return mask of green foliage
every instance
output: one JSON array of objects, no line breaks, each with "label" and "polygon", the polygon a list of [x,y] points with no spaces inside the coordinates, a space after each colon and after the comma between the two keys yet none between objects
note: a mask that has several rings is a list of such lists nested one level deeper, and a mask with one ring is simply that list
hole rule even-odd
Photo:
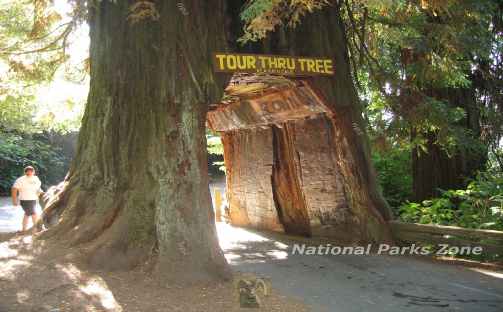
[{"label": "green foliage", "polygon": [[84,1],[68,1],[74,10],[68,14],[59,12],[53,1],[43,0],[35,0],[19,1],[0,1],[0,193],[7,193],[15,179],[23,174],[23,166],[34,165],[45,187],[60,182],[66,174],[70,160],[68,155],[64,155],[58,145],[50,143],[53,131],[60,133],[76,129],[79,125],[82,107],[71,100],[56,100],[58,95],[74,96],[59,81],[57,95],[44,85],[53,81],[60,66],[68,63],[68,48],[77,25],[83,21],[83,11]]},{"label": "green foliage", "polygon": [[372,158],[377,174],[378,181],[384,196],[392,208],[398,212],[399,206],[410,198],[412,190],[411,161],[411,155],[409,151],[397,148],[393,148],[385,152],[375,152],[372,154]]},{"label": "green foliage", "polygon": [[217,135],[207,134],[207,147],[208,153],[215,155],[222,155],[224,154],[223,145],[220,136]]},{"label": "green foliage", "polygon": [[43,184],[43,188],[59,183],[64,177],[68,169],[70,159],[62,153],[61,147],[51,144],[47,137],[42,135],[37,135],[21,134],[14,132],[0,132],[0,194],[8,194],[12,185],[17,177],[23,175],[23,168],[28,165],[34,166]]},{"label": "green foliage", "polygon": [[394,1],[356,1],[343,1],[350,35],[357,37],[350,41],[355,51],[366,54],[369,59],[367,65],[372,66],[376,74],[382,77],[373,77],[391,84],[392,89],[397,90],[407,88],[419,91],[425,88],[467,87],[470,83],[468,78],[471,68],[473,56],[488,57],[491,50],[492,35],[490,30],[493,17],[499,8],[495,2],[489,1],[413,1],[404,0]]},{"label": "green foliage", "polygon": [[[294,26],[300,23],[303,15],[322,9],[327,5],[340,7],[345,25],[349,56],[356,82],[360,89],[360,94],[371,102],[378,96],[383,100],[383,107],[393,119],[387,130],[388,135],[398,136],[411,149],[416,147],[420,150],[426,150],[428,143],[432,143],[444,149],[451,155],[471,148],[484,149],[483,145],[498,144],[503,132],[501,96],[503,65],[503,11],[503,6],[497,1],[426,0],[416,1],[344,0],[338,1],[304,0],[285,1],[281,0],[249,0],[240,14],[245,23],[244,36],[240,39],[245,42],[263,39],[270,32],[281,26]],[[440,95],[444,90],[467,89],[474,90],[478,109],[490,112],[480,120],[487,130],[483,135],[468,130],[467,119],[475,116],[467,116],[465,108],[473,104]]]},{"label": "green foliage", "polygon": [[[495,1],[439,1],[427,0],[417,1],[341,0],[341,5],[347,32],[350,61],[361,93],[365,95],[372,94],[371,101],[378,97],[384,99],[382,106],[392,119],[387,129],[389,135],[398,135],[405,144],[423,151],[427,148],[427,142],[433,137],[436,144],[451,154],[475,147],[479,149],[484,144],[498,143],[501,136],[497,134],[503,132],[501,102],[501,82],[503,45],[501,44],[503,7]],[[480,119],[487,132],[482,135],[467,131],[467,119],[477,117],[467,115],[463,108],[472,107],[468,99],[452,99],[442,94],[447,90],[475,89],[476,106],[483,111],[486,106],[490,113]]]},{"label": "green foliage", "polygon": [[[35,133],[45,130],[54,131],[67,131],[76,129],[80,121],[79,114],[80,106],[71,113],[69,109],[64,112],[61,108],[67,104],[60,100],[55,100],[56,96],[44,84],[52,82],[64,73],[56,74],[57,70],[69,60],[68,51],[71,35],[81,20],[81,5],[76,2],[71,3],[76,10],[68,15],[58,12],[52,1],[42,0],[14,1],[0,1],[0,124],[2,130]],[[66,97],[74,97],[59,80],[57,88],[66,93]],[[50,107],[42,108],[40,104],[44,101],[50,103]],[[54,118],[54,111],[59,111],[58,118]],[[73,116],[64,120],[59,116],[69,116]],[[76,66],[69,66],[74,70]]]},{"label": "green foliage", "polygon": [[211,178],[221,178],[225,172],[225,167],[223,157],[224,151],[222,142],[220,136],[209,131],[208,130],[206,134],[207,142],[207,146],[209,165],[209,173]]},{"label": "green foliage", "polygon": [[488,160],[488,166],[491,170],[496,171],[503,172],[503,146],[498,146],[493,149],[490,150]]},{"label": "green foliage", "polygon": [[0,123],[1,131],[12,131],[29,134],[40,133],[44,131],[63,133],[74,131],[80,127],[80,122],[82,118],[84,103],[76,103],[70,98],[63,103],[54,101],[45,107],[38,101],[36,97],[29,92],[26,94],[9,94],[4,97],[0,96]]},{"label": "green foliage", "polygon": [[410,150],[417,146],[422,152],[427,152],[427,147],[430,137],[420,134],[435,134],[435,144],[444,149],[448,154],[453,153],[457,150],[466,149],[482,148],[480,140],[464,125],[467,115],[464,109],[460,107],[453,107],[446,101],[428,97],[423,98],[422,103],[417,103],[411,111],[403,110],[397,111],[394,107],[390,107],[389,99],[373,87],[367,73],[359,74],[360,93],[362,100],[367,103],[365,112],[368,119],[371,134],[384,137],[392,142]]},{"label": "green foliage", "polygon": [[265,13],[268,12],[272,11],[274,6],[278,1],[270,0],[254,0],[256,1],[251,1],[245,9],[241,12],[240,16],[242,20],[247,21],[251,21],[256,18]]},{"label": "green foliage", "polygon": [[33,123],[32,119],[36,110],[32,96],[16,95],[7,95],[0,99],[0,124],[3,128],[13,130],[11,129],[16,129],[22,131],[31,131]]},{"label": "green foliage", "polygon": [[373,163],[376,170],[378,182],[384,196],[397,215],[398,209],[401,204],[410,198],[412,190],[412,186],[410,141],[402,139],[403,135],[398,135],[399,131],[405,132],[408,129],[392,128],[398,126],[390,116],[386,109],[386,104],[384,98],[377,92],[367,88],[368,93],[363,96],[363,101],[368,102],[366,112],[367,123],[371,146]]},{"label": "green foliage", "polygon": [[426,224],[450,225],[471,228],[480,229],[503,230],[503,173],[492,173],[486,172],[478,175],[477,179],[471,182],[465,190],[451,190],[443,191],[441,197],[423,201],[420,203],[413,203],[407,202],[400,207],[400,220],[407,222],[412,222]]},{"label": "green foliage", "polygon": [[238,40],[242,43],[264,39],[268,33],[273,31],[278,26],[285,25],[289,27],[296,27],[300,22],[302,16],[320,9],[330,4],[330,0],[249,0],[240,15],[241,19],[245,22],[244,35]]},{"label": "green foliage", "polygon": [[3,1],[0,5],[0,41],[0,65],[7,65],[9,70],[1,76],[0,83],[17,83],[19,87],[50,80],[58,68],[67,58],[65,51],[67,44],[67,39],[72,30],[74,23],[63,23],[63,17],[50,5],[49,1],[37,0],[32,3],[28,1]]}]

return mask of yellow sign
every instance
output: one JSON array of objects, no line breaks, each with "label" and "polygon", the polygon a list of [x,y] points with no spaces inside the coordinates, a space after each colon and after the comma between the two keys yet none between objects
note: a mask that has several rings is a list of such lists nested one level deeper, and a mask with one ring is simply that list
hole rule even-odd
[{"label": "yellow sign", "polygon": [[334,67],[333,60],[329,58],[313,57],[299,57],[271,55],[243,54],[231,53],[215,53],[213,61],[215,72],[225,72],[264,73],[288,75],[307,76],[334,75]]}]

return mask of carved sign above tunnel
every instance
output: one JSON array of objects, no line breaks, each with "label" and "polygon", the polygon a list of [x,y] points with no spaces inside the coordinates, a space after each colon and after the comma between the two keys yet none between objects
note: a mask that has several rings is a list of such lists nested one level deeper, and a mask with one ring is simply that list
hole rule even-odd
[{"label": "carved sign above tunnel", "polygon": [[235,77],[232,84],[226,90],[227,101],[211,108],[207,116],[207,124],[212,130],[221,132],[262,127],[274,124],[279,125],[288,121],[301,119],[329,112],[323,101],[307,82],[299,80],[294,81],[284,78],[274,78],[266,76],[251,76],[245,77]]},{"label": "carved sign above tunnel", "polygon": [[215,53],[213,57],[214,70],[217,72],[244,73],[260,73],[303,76],[330,76],[334,74],[333,60],[329,58],[317,57],[298,57],[279,55],[264,55],[250,54],[228,53]]}]

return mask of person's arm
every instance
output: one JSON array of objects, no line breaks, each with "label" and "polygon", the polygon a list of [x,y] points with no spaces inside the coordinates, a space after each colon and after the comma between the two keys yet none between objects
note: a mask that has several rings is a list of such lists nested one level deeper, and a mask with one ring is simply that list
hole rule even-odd
[{"label": "person's arm", "polygon": [[17,197],[18,189],[14,187],[12,187],[11,192],[12,202],[14,206],[17,206]]},{"label": "person's arm", "polygon": [[13,185],[11,191],[12,202],[14,206],[17,206],[18,204],[18,192],[21,187],[22,179],[23,178],[18,178]]},{"label": "person's arm", "polygon": [[40,179],[37,177],[38,182],[38,186],[37,195],[39,196],[44,193],[44,192],[41,186],[42,186]]}]

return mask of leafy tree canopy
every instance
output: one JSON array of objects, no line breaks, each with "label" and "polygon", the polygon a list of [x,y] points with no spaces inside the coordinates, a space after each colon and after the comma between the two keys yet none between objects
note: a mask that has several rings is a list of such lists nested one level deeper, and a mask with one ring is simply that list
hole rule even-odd
[{"label": "leafy tree canopy", "polygon": [[[411,139],[413,129],[416,134],[411,146],[417,146],[426,149],[424,134],[435,132],[438,143],[450,152],[461,145],[473,146],[474,140],[482,139],[488,144],[499,144],[503,130],[501,122],[503,110],[501,106],[503,43],[503,3],[499,1],[423,0],[419,1],[343,0],[336,1],[310,0],[289,1],[285,0],[251,0],[246,5],[241,16],[245,24],[242,42],[261,40],[269,32],[281,26],[295,27],[300,23],[303,16],[329,6],[341,6],[346,27],[350,59],[356,84],[365,103],[386,113],[387,118],[379,120],[378,125],[404,142]],[[478,104],[483,112],[483,138],[473,137],[472,133],[459,126],[460,121],[466,117],[466,111],[458,105],[434,95],[431,91],[450,88],[475,88]]]},{"label": "leafy tree canopy", "polygon": [[71,99],[51,103],[53,107],[41,107],[40,102],[48,102],[53,95],[42,88],[44,84],[49,84],[66,80],[81,81],[85,78],[86,61],[76,64],[70,57],[69,48],[72,42],[77,39],[74,35],[83,19],[83,14],[79,2],[73,2],[59,1],[70,8],[65,12],[61,12],[54,2],[49,0],[15,1],[5,0],[0,2],[0,127],[5,130],[32,131],[47,130],[63,130],[75,127],[80,115],[79,108],[72,114],[72,118],[65,120],[55,120],[53,110],[61,110],[61,107],[69,107],[73,105],[69,112],[73,111],[76,104],[82,106],[81,99]]}]

